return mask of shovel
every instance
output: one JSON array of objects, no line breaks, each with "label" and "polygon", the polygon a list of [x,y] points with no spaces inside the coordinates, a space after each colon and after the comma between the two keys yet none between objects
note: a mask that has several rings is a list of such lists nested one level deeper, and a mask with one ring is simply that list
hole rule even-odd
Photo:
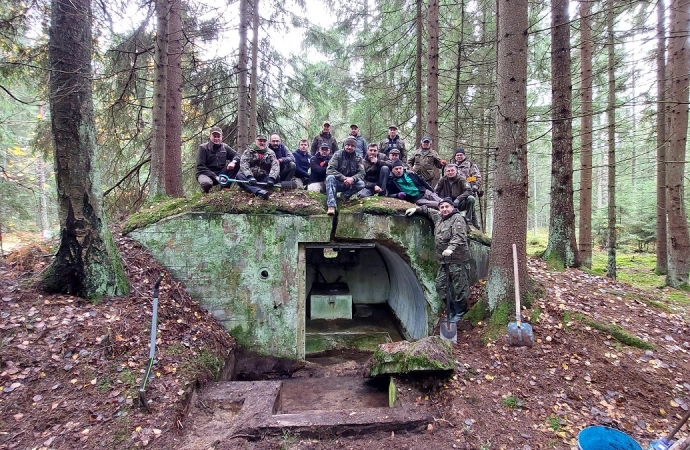
[{"label": "shovel", "polygon": [[532,347],[534,344],[534,337],[531,325],[521,322],[521,313],[520,294],[518,270],[518,264],[516,244],[512,243],[514,270],[515,299],[516,307],[516,322],[509,323],[507,328],[509,345],[514,346],[527,346]]},{"label": "shovel", "polygon": [[683,417],[678,425],[672,430],[670,434],[660,440],[654,441],[650,444],[647,450],[668,450],[673,444],[673,438],[675,435],[690,418],[690,408]]},{"label": "shovel", "polygon": [[148,410],[149,408],[145,390],[150,377],[155,355],[156,345],[157,323],[158,309],[159,287],[164,275],[161,273],[156,281],[154,285],[153,297],[152,318],[150,337],[150,350],[145,372],[138,394],[140,405]]},{"label": "shovel", "polygon": [[440,323],[440,336],[442,340],[450,341],[457,344],[457,324],[450,321],[450,301],[455,298],[451,277],[447,263],[445,261],[442,263],[446,276],[447,289],[446,296],[446,310],[447,320]]}]

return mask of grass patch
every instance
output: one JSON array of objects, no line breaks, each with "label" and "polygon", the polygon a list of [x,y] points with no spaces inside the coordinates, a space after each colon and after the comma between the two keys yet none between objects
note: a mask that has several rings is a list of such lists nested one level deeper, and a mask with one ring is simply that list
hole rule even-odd
[{"label": "grass patch", "polygon": [[575,314],[574,316],[564,313],[564,322],[571,322],[573,318],[593,328],[608,334],[621,343],[628,346],[648,350],[653,350],[654,346],[629,333],[617,325],[600,323],[582,314]]},{"label": "grass patch", "polygon": [[504,396],[502,400],[502,404],[505,408],[512,409],[517,409],[521,408],[525,406],[525,404],[524,400],[514,396]]},{"label": "grass patch", "polygon": [[548,241],[548,230],[545,228],[541,229],[538,229],[536,235],[535,235],[533,231],[528,231],[526,253],[531,256],[540,257],[545,251],[547,247]]},{"label": "grass patch", "polygon": [[557,416],[551,416],[546,420],[546,424],[555,432],[559,432],[562,428],[561,421]]},{"label": "grass patch", "polygon": [[513,318],[513,314],[514,304],[507,302],[503,302],[498,304],[488,321],[486,330],[482,334],[481,340],[483,344],[495,341],[502,335],[506,334],[507,330],[507,325]]}]

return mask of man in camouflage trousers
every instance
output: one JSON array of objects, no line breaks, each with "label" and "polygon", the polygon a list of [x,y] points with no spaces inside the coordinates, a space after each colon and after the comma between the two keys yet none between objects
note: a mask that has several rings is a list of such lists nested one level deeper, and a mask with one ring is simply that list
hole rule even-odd
[{"label": "man in camouflage trousers", "polygon": [[265,135],[257,135],[254,145],[248,147],[243,153],[240,159],[240,170],[237,176],[238,180],[245,181],[248,183],[240,183],[240,187],[244,190],[264,199],[268,199],[270,195],[269,191],[262,189],[257,186],[257,182],[265,182],[269,189],[273,187],[279,175],[279,165],[275,153],[267,147],[267,139]]},{"label": "man in camouflage trousers", "polygon": [[408,217],[417,213],[425,215],[431,219],[434,224],[435,249],[441,265],[437,274],[435,285],[438,297],[445,303],[448,290],[447,281],[445,270],[449,271],[454,293],[456,298],[450,300],[450,309],[447,313],[451,322],[458,322],[468,310],[470,258],[465,220],[454,207],[452,198],[445,197],[439,204],[439,211],[424,206],[407,209],[405,213]]}]

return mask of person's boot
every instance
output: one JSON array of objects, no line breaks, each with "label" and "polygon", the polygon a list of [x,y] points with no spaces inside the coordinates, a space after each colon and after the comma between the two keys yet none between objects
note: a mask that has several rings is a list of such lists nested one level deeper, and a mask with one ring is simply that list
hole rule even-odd
[{"label": "person's boot", "polygon": [[473,216],[471,221],[473,226],[478,230],[480,229],[480,227],[477,220],[476,216]]},{"label": "person's boot", "polygon": [[255,195],[262,198],[266,200],[268,200],[270,196],[270,192],[269,192],[265,190],[261,189],[257,191],[256,191]]}]

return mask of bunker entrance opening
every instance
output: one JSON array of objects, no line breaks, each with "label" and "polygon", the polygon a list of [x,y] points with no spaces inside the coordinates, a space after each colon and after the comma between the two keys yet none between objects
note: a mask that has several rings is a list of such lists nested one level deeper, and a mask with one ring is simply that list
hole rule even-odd
[{"label": "bunker entrance opening", "polygon": [[407,339],[417,339],[427,336],[427,320],[426,297],[415,273],[403,258],[395,251],[374,241],[350,242],[310,243],[304,245],[305,277],[305,295],[299,297],[305,300],[305,357],[310,360],[336,358],[335,353],[351,350],[373,352],[379,344]]}]

